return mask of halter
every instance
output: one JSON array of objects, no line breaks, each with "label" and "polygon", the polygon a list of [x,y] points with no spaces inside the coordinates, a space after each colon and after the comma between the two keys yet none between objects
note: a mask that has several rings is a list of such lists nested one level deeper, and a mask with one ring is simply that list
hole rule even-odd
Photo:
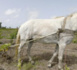
[{"label": "halter", "polygon": [[69,34],[74,35],[75,31],[69,29],[65,29],[66,21],[68,17],[70,19],[73,15],[74,14],[70,15],[66,17],[65,18],[63,22],[63,24],[61,28],[61,29],[58,30],[58,34],[62,33],[66,33]]}]

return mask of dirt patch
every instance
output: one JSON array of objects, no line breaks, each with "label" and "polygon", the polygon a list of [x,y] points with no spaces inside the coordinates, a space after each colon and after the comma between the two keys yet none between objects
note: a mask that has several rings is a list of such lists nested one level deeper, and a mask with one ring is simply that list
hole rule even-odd
[{"label": "dirt patch", "polygon": [[14,45],[15,43],[15,39],[0,39],[0,45],[3,44],[7,43],[11,43],[11,40]]},{"label": "dirt patch", "polygon": [[[57,67],[58,60],[56,57],[55,60],[53,62],[53,66],[50,68],[47,67],[48,61],[52,56],[53,53],[55,48],[55,44],[46,44],[36,43],[32,46],[31,50],[31,54],[36,64],[37,60],[38,62],[35,66],[28,70],[58,70],[58,65]],[[9,48],[9,50],[4,53],[5,52],[0,52],[0,70],[17,70],[17,60],[18,59],[14,58],[15,54],[15,48]],[[66,63],[67,65],[70,69],[71,70],[77,70],[77,44],[74,44],[72,43],[66,47],[64,54],[63,62],[64,68]],[[22,54],[21,56],[23,61],[23,66],[26,62],[27,65],[29,63],[28,60],[27,54],[26,49],[27,51],[26,47],[27,48],[25,45],[22,49],[21,55]],[[2,43],[6,43],[5,42],[9,43],[10,40],[4,40],[2,41],[0,40]],[[24,67],[23,70],[25,70]]]}]

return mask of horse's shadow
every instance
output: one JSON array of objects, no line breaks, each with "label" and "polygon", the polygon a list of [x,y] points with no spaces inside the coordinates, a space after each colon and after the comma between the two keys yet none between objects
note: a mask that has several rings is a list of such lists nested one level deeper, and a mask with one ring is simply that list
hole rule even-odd
[{"label": "horse's shadow", "polygon": [[[44,54],[33,55],[32,57],[35,62],[37,61],[44,60],[49,61],[49,60],[52,56],[54,54],[50,53],[42,53]],[[72,64],[77,64],[77,59],[76,61],[77,57],[77,56],[64,55],[63,59],[63,63],[65,63],[69,66],[74,65]],[[55,65],[57,63],[58,63],[58,59],[57,58],[59,57],[55,57],[54,61],[52,62],[54,63],[56,63],[52,65]],[[28,58],[24,58],[22,64],[27,63],[28,63]]]}]

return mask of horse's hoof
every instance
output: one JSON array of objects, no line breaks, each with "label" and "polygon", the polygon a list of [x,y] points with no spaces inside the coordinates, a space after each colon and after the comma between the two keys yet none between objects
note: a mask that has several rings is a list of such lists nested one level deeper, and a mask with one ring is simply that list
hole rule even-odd
[{"label": "horse's hoof", "polygon": [[47,68],[51,68],[51,64],[46,65],[49,67]]}]

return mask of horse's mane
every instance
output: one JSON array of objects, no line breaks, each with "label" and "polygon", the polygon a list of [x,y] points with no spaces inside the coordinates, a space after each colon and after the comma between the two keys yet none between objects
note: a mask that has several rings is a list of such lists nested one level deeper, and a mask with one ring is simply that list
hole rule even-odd
[{"label": "horse's mane", "polygon": [[62,29],[64,29],[66,24],[66,20],[71,18],[72,17],[76,14],[77,14],[77,12],[73,13],[65,17],[63,27],[62,25]]},{"label": "horse's mane", "polygon": [[72,16],[77,15],[77,12],[75,12],[71,14],[66,17],[74,17]]},{"label": "horse's mane", "polygon": [[55,17],[55,19],[65,17],[63,16],[58,16],[60,17]]}]

